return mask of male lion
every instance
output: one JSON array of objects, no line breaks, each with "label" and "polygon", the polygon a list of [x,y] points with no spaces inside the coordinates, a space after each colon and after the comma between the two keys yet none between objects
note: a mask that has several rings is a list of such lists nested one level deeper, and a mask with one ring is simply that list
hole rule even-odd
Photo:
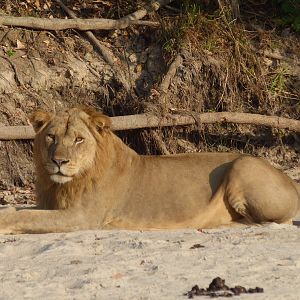
[{"label": "male lion", "polygon": [[28,209],[20,210],[8,209],[0,212],[0,233],[34,233],[63,232],[79,230],[116,228],[141,230],[154,229],[202,228],[211,228],[243,221],[254,223],[275,222],[279,223],[288,222],[295,216],[299,208],[300,190],[299,186],[283,173],[269,165],[265,160],[245,155],[229,153],[202,153],[159,156],[145,156],[139,155],[123,143],[110,129],[111,123],[109,117],[88,108],[75,108],[54,114],[39,110],[32,114],[31,122],[36,132],[34,144],[34,155],[37,177],[36,189],[38,205],[37,209]]}]

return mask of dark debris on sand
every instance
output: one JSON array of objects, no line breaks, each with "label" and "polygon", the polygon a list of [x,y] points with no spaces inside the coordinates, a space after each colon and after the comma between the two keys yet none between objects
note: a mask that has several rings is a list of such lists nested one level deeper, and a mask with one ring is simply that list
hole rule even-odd
[{"label": "dark debris on sand", "polygon": [[198,285],[193,286],[191,290],[184,294],[186,296],[190,299],[194,298],[194,296],[209,296],[210,298],[225,297],[230,297],[237,296],[243,293],[263,293],[264,289],[260,287],[246,289],[245,287],[239,285],[231,288],[226,285],[225,284],[225,280],[219,277],[217,277],[213,279],[208,288],[201,288],[200,289]]}]

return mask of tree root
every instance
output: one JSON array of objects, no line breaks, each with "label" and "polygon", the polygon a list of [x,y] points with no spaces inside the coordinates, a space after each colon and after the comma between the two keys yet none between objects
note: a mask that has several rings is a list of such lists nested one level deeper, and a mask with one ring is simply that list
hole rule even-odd
[{"label": "tree root", "polygon": [[152,137],[155,141],[155,142],[157,145],[162,154],[166,155],[170,155],[170,153],[167,148],[164,142],[161,137],[155,130],[151,130],[151,133]]}]

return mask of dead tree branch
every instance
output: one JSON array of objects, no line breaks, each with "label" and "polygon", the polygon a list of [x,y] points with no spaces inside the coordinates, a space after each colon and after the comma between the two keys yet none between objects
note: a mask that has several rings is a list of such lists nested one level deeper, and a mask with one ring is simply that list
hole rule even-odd
[{"label": "dead tree branch", "polygon": [[153,25],[158,26],[157,22],[142,21],[130,20],[123,21],[119,20],[107,19],[64,19],[52,18],[54,19],[31,17],[26,17],[4,16],[0,16],[0,26],[9,26],[22,27],[40,30],[59,30],[74,29],[86,31],[87,30],[102,30],[123,29],[131,25]]},{"label": "dead tree branch", "polygon": [[[146,21],[139,20],[144,17],[149,13],[157,10],[161,7],[173,1],[174,0],[157,0],[151,2],[151,4],[137,11],[122,18],[117,20],[111,19],[76,19],[73,17],[75,19],[54,19],[31,17],[20,17],[8,16],[0,15],[0,26],[12,26],[23,27],[42,30],[59,30],[74,29],[86,31],[87,30],[102,30],[123,29],[131,25],[137,25],[156,26],[160,24],[156,22]],[[61,6],[65,4],[59,3],[62,1],[57,1]]]},{"label": "dead tree branch", "polygon": [[[300,121],[298,120],[274,116],[268,116],[256,114],[244,113],[222,112],[216,113],[207,113],[197,114],[197,121],[194,116],[186,115],[186,116],[177,114],[166,117],[159,117],[147,114],[132,115],[124,116],[112,117],[112,130],[118,131],[123,130],[146,128],[151,128],[169,126],[178,126],[196,124],[230,123],[247,124],[272,127],[280,129],[286,129],[297,132],[300,132]],[[34,138],[34,132],[31,126],[2,126],[0,129],[0,140],[29,139]]]}]

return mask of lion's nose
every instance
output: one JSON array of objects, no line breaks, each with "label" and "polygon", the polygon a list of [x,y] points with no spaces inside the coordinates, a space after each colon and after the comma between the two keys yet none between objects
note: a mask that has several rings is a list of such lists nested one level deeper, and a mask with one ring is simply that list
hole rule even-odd
[{"label": "lion's nose", "polygon": [[69,160],[56,158],[53,158],[52,161],[60,167],[61,166],[64,164],[66,164],[70,161]]}]

